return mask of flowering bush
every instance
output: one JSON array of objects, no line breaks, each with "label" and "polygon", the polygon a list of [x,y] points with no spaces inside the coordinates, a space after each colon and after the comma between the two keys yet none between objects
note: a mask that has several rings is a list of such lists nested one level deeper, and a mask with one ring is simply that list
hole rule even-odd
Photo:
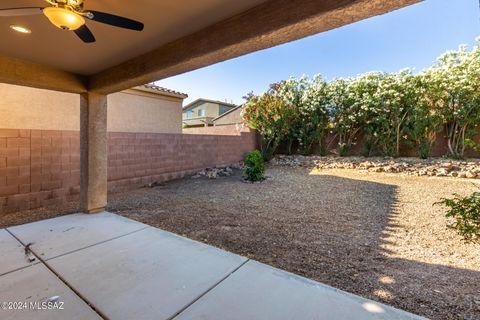
[{"label": "flowering bush", "polygon": [[257,130],[261,134],[263,139],[262,146],[262,154],[265,159],[269,160],[282,140],[284,140],[290,131],[290,127],[293,122],[294,110],[291,104],[289,104],[273,95],[272,92],[267,92],[260,96],[249,96],[243,111],[243,117],[245,124],[252,128]]},{"label": "flowering bush", "polygon": [[374,92],[369,88],[375,88],[375,86],[371,86],[367,80],[370,75],[364,77],[343,79],[338,79],[328,84],[328,98],[332,131],[338,139],[338,150],[340,155],[347,155],[351,147],[355,144],[359,133],[369,123],[367,115],[371,114],[372,104],[369,93]]},{"label": "flowering bush", "polygon": [[315,143],[320,144],[326,132],[329,121],[327,88],[327,84],[321,77],[317,76],[310,80],[304,76],[297,80],[293,78],[279,83],[273,92],[275,96],[293,107],[292,120],[292,125],[289,127],[290,131],[287,136],[292,140],[297,140],[299,145],[299,149],[302,154],[308,154]]},{"label": "flowering bush", "polygon": [[259,96],[250,96],[247,100],[244,116],[245,123],[260,132],[264,138],[263,155],[268,159],[282,142],[286,142],[290,149],[292,142],[297,140],[301,154],[308,154],[315,144],[325,147],[322,143],[327,132],[332,132],[338,140],[338,151],[340,155],[346,155],[361,133],[364,137],[363,155],[368,156],[373,148],[389,156],[399,156],[401,145],[409,145],[417,149],[417,154],[423,158],[428,157],[437,133],[443,129],[447,131],[450,156],[463,157],[465,148],[479,147],[471,142],[474,134],[480,123],[480,47],[476,46],[471,52],[464,45],[457,51],[448,52],[440,57],[435,65],[417,74],[408,69],[395,73],[370,72],[353,78],[337,79],[328,83],[321,76],[316,76],[311,80],[304,76],[298,79],[293,78],[273,85],[269,91]]},{"label": "flowering bush", "polygon": [[450,51],[440,56],[437,63],[425,72],[429,76],[430,90],[428,91],[429,97],[433,104],[434,110],[440,114],[442,121],[446,128],[448,139],[448,147],[451,155],[455,157],[462,157],[466,148],[465,141],[473,136],[475,128],[480,122],[480,47],[476,45],[470,53],[466,46],[462,46],[456,51]]}]

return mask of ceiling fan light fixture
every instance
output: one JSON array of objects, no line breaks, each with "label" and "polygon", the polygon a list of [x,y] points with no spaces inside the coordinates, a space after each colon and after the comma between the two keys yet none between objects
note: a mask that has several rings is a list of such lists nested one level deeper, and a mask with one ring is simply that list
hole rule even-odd
[{"label": "ceiling fan light fixture", "polygon": [[72,11],[65,8],[57,7],[48,7],[43,9],[43,13],[49,20],[53,24],[57,27],[64,30],[75,30],[79,28],[85,24],[85,19],[80,15]]},{"label": "ceiling fan light fixture", "polygon": [[26,34],[30,34],[31,32],[31,30],[25,27],[17,25],[10,25],[10,28],[15,31],[21,33]]}]

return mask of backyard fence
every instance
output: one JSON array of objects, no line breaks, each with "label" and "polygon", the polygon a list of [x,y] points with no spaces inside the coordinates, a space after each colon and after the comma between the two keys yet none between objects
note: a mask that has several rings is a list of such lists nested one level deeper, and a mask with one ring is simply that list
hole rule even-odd
[{"label": "backyard fence", "polygon": [[[0,213],[31,209],[51,205],[56,205],[78,200],[80,189],[80,136],[78,131],[0,129]],[[255,132],[245,129],[237,134],[224,135],[141,133],[128,133],[112,132],[108,133],[108,185],[110,191],[138,187],[156,181],[160,182],[179,178],[209,166],[228,164],[241,160],[244,154],[257,147],[257,137]]]},{"label": "backyard fence", "polygon": [[[431,147],[430,154],[431,157],[443,157],[449,153],[447,135],[445,131],[436,133],[434,141]],[[326,147],[324,151],[328,154],[338,155],[338,137],[333,134],[329,134],[323,139],[323,143]],[[349,149],[348,156],[362,156],[364,151],[363,147],[365,143],[365,139],[364,134],[360,133],[354,145]],[[290,146],[286,141],[281,143],[276,153],[280,154],[295,153],[300,153],[297,142],[294,141]],[[407,144],[400,144],[400,150],[399,157],[417,157],[416,149]],[[472,149],[467,149],[464,154],[464,158],[480,158],[480,152]],[[369,156],[383,156],[381,149],[373,147]],[[313,146],[310,150],[311,154],[320,154],[321,152],[319,144]],[[478,133],[473,136],[473,141],[480,144],[480,133]]]}]

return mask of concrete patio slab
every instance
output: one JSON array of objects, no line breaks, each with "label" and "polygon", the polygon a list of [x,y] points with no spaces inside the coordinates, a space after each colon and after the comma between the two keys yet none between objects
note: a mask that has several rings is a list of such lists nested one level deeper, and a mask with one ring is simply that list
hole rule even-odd
[{"label": "concrete patio slab", "polygon": [[38,263],[38,260],[30,262],[25,254],[24,246],[18,241],[10,234],[4,229],[0,229],[0,255],[1,259],[0,268],[0,275],[22,268],[26,267],[33,264]]},{"label": "concrete patio slab", "polygon": [[[87,320],[102,319],[92,309],[42,264],[38,264],[0,276],[0,296],[2,305],[0,308],[0,319],[5,320],[44,320],[68,319],[71,320]],[[42,309],[41,303],[55,296],[59,296],[56,305],[51,306],[51,310]],[[23,310],[8,310],[14,304],[2,304],[5,302],[19,302],[22,304],[15,304],[15,308],[17,309],[21,306]]]},{"label": "concrete patio slab", "polygon": [[60,301],[65,301],[65,310],[43,311],[17,311],[0,313],[0,319],[96,319],[100,316],[113,320],[126,319],[184,320],[193,319],[317,319],[354,319],[358,320],[375,319],[424,319],[415,315],[363,298],[192,240],[109,213],[105,212],[100,214],[75,214],[9,228],[22,243],[34,242],[32,246],[42,261],[35,265],[30,266],[23,264],[24,247],[5,230],[0,230],[0,239],[5,246],[0,253],[13,256],[3,270],[18,269],[0,275],[0,298],[4,301],[42,301],[52,296],[60,296]]},{"label": "concrete patio slab", "polygon": [[254,261],[249,261],[234,273],[175,318],[177,320],[201,319],[222,320],[227,318],[231,320],[256,319],[260,320],[269,319],[296,319],[334,320],[393,319],[425,319],[418,316],[375,302],[353,295],[319,283]]},{"label": "concrete patio slab", "polygon": [[73,214],[8,228],[8,230],[25,244],[32,243],[30,249],[44,260],[45,260],[84,248],[105,241],[137,231],[149,226],[108,212],[103,212],[96,214],[89,215],[83,214]]},{"label": "concrete patio slab", "polygon": [[110,319],[154,319],[159,320],[171,318],[243,264],[247,259],[152,227],[131,234],[46,261],[48,265],[92,304],[98,310]]}]

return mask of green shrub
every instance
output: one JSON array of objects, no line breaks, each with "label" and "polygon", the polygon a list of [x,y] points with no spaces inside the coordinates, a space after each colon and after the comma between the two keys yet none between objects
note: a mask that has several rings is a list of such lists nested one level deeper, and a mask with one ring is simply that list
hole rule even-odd
[{"label": "green shrub", "polygon": [[470,242],[480,242],[480,192],[475,192],[471,195],[466,197],[461,197],[457,195],[452,199],[446,198],[442,198],[440,202],[434,204],[442,204],[449,207],[446,216],[450,218],[454,218],[454,222],[453,222],[447,226],[451,228],[456,229],[458,233],[464,237],[465,241]]},{"label": "green shrub", "polygon": [[371,149],[372,151],[373,145],[372,138],[368,137],[365,137],[364,143],[360,151],[360,155],[364,157],[370,157]]},{"label": "green shrub", "polygon": [[264,179],[265,166],[263,157],[259,150],[255,150],[248,153],[245,158],[245,165],[244,176],[247,180],[252,181],[260,181]]},{"label": "green shrub", "polygon": [[480,143],[478,143],[474,141],[471,139],[465,139],[465,146],[477,152],[480,152]]},{"label": "green shrub", "polygon": [[421,143],[420,145],[419,143],[418,149],[416,153],[419,158],[423,159],[427,159],[430,155],[431,144],[429,143]]}]

